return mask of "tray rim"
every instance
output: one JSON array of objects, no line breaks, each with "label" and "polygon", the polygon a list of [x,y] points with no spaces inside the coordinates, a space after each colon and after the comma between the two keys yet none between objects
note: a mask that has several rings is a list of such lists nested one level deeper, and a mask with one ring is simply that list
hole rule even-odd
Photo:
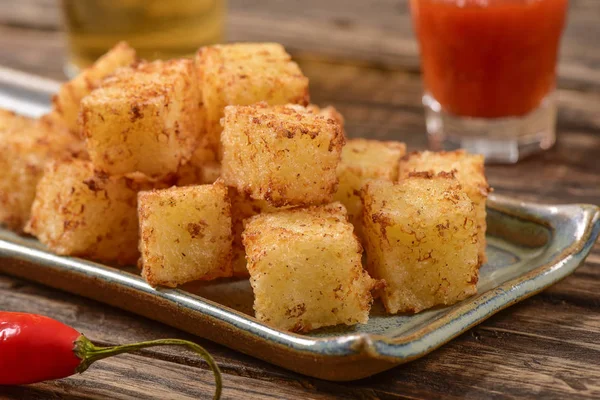
[{"label": "tray rim", "polygon": [[[559,254],[555,255],[550,262],[543,264],[529,272],[473,297],[443,316],[408,334],[390,338],[382,334],[354,333],[321,337],[314,337],[282,331],[259,322],[252,317],[212,301],[179,289],[155,289],[146,284],[139,276],[94,262],[76,258],[59,256],[0,238],[0,257],[5,258],[23,258],[54,265],[63,265],[90,273],[96,278],[103,278],[113,283],[118,282],[129,285],[131,290],[141,291],[185,308],[187,312],[202,313],[206,317],[228,324],[230,329],[242,330],[244,334],[254,336],[255,340],[266,340],[271,347],[278,347],[288,352],[322,358],[367,358],[395,365],[411,361],[427,354],[498,312],[541,291],[573,272],[589,252],[600,232],[600,210],[597,206],[581,204],[565,205],[543,205],[523,202],[494,194],[489,200],[487,207],[507,215],[544,225],[555,231],[561,217],[573,222],[575,217],[581,217],[576,223],[581,228],[581,235]],[[533,281],[546,278],[541,284]],[[522,286],[529,283],[530,288]],[[5,272],[0,266],[0,272]]]}]

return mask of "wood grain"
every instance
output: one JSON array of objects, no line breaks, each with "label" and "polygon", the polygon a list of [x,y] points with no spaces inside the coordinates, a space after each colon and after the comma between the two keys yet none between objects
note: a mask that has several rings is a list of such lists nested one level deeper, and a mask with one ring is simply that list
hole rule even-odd
[{"label": "wood grain", "polygon": [[[169,337],[190,339],[206,347],[216,358],[225,375],[224,398],[386,399],[397,398],[599,398],[600,394],[600,246],[596,245],[586,263],[569,277],[540,294],[498,314],[428,356],[365,380],[342,384],[327,382],[295,374],[163,325],[98,303],[6,276],[0,276],[0,309],[47,314],[77,328],[97,343],[106,345]],[[230,39],[235,40],[275,40],[290,46],[310,80],[314,103],[334,105],[345,115],[349,135],[406,141],[412,150],[426,147],[416,44],[412,36],[406,0],[345,1],[230,0]],[[568,27],[563,41],[558,96],[560,110],[558,120],[559,140],[555,149],[512,166],[488,166],[489,181],[497,192],[526,200],[550,203],[600,203],[600,58],[595,42],[600,35],[600,2],[593,0],[571,0]],[[212,392],[212,377],[205,364],[190,353],[166,346],[103,361],[83,375],[50,383],[0,389],[2,399],[207,398]],[[0,0],[0,64],[61,80],[65,48],[60,23],[60,13],[54,0],[21,0],[17,8],[10,0]]]},{"label": "wood grain", "polygon": [[[204,371],[194,367],[142,356],[125,355],[118,358],[106,360],[101,367],[91,367],[85,375],[79,375],[59,381],[40,383],[26,387],[11,387],[5,390],[6,395],[31,399],[47,399],[51,398],[70,399],[78,398],[93,399],[154,399],[158,400],[171,399],[211,399],[214,389],[213,376],[210,371]],[[314,399],[332,399],[331,395],[315,393],[307,395],[303,387],[281,386],[275,382],[261,381],[250,378],[224,374],[226,385],[222,395],[224,399],[245,400],[249,398],[272,399],[303,397]],[[93,374],[93,380],[87,378]],[[114,389],[118,383],[118,390]]]}]

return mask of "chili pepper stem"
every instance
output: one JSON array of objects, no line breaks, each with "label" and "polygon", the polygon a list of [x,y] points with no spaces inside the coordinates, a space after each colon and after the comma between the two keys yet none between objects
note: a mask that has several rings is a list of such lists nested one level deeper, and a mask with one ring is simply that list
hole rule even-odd
[{"label": "chili pepper stem", "polygon": [[105,347],[100,347],[95,345],[88,339],[84,336],[80,336],[76,341],[75,354],[82,360],[75,372],[81,373],[88,369],[91,364],[99,360],[116,355],[139,350],[145,348],[166,345],[184,346],[200,355],[208,364],[214,374],[216,387],[213,399],[217,400],[220,399],[222,390],[222,379],[220,369],[210,354],[202,347],[195,343],[189,341],[178,339],[162,339],[117,346]]}]

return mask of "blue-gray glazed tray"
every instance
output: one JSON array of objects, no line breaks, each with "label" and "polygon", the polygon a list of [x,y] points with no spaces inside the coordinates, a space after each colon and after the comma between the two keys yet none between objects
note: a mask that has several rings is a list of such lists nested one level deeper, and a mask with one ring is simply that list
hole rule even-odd
[{"label": "blue-gray glazed tray", "polygon": [[[77,258],[58,256],[49,252],[33,238],[22,237],[6,230],[0,230],[0,272],[30,280],[106,303],[170,325],[291,370],[324,379],[344,381],[363,378],[426,355],[499,311],[541,291],[572,273],[586,258],[600,232],[600,212],[598,207],[590,205],[538,205],[493,195],[488,200],[488,262],[480,270],[478,294],[453,306],[433,309],[414,315],[385,315],[381,304],[375,303],[368,324],[319,330],[310,334],[293,334],[264,325],[252,317],[252,293],[248,280],[226,280],[188,285],[182,289],[154,289],[146,283],[135,268],[120,269]],[[32,115],[39,114],[47,105],[40,93],[51,93],[56,89],[51,82],[38,81],[32,87],[46,89],[32,96],[31,89],[15,84],[19,77],[11,76],[8,90],[0,67],[0,106],[6,106],[5,101],[17,111]]]}]

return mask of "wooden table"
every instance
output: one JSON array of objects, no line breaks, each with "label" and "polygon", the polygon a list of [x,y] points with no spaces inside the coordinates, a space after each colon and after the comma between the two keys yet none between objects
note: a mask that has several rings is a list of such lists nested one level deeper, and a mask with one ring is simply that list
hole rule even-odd
[{"label": "wooden table", "polygon": [[[0,276],[0,309],[42,313],[70,324],[101,345],[170,337],[191,339],[207,347],[214,354],[224,373],[225,399],[272,398],[330,399],[335,398],[386,399],[391,398],[598,398],[600,394],[600,248],[597,244],[585,264],[573,275],[544,292],[502,312],[424,358],[364,380],[348,383],[332,383],[298,375],[132,314],[92,301],[6,276]],[[413,149],[425,147],[423,110],[420,103],[421,89],[416,45],[412,36],[406,0],[257,1],[230,0],[230,40],[278,40],[290,48],[311,80],[311,92],[314,103],[335,105],[346,117],[349,135],[404,140]],[[600,32],[600,2],[596,0],[572,0],[568,28],[563,41],[559,83],[559,138],[555,149],[514,166],[489,166],[488,177],[496,192],[526,200],[554,203],[600,203],[600,52],[596,51]],[[0,388],[0,397],[9,399],[206,398],[212,390],[212,375],[195,356],[166,347],[118,357],[96,364],[86,374],[63,380],[24,387]],[[21,0],[18,7],[10,0],[0,0],[0,64],[63,80],[62,63],[65,51],[57,6],[53,0]]]}]

